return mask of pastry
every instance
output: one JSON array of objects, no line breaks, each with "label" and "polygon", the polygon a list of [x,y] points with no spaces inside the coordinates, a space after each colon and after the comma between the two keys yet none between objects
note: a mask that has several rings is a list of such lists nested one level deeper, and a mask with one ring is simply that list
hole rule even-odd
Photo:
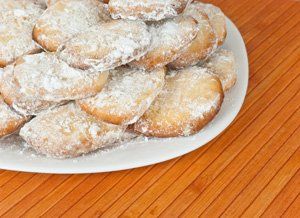
[{"label": "pastry", "polygon": [[226,25],[226,18],[224,14],[221,10],[221,9],[211,4],[206,4],[198,2],[197,4],[201,5],[203,11],[207,14],[211,24],[214,29],[216,33],[218,44],[219,46],[223,44],[227,34]]},{"label": "pastry", "polygon": [[20,86],[22,92],[29,96],[32,96],[39,100],[59,102],[66,100],[73,100],[92,96],[98,93],[103,88],[108,76],[108,72],[104,72],[100,73],[96,72],[90,72],[72,68],[62,61],[57,58],[54,54],[46,53],[41,53],[39,54],[25,56],[17,61],[14,67],[14,78]]},{"label": "pastry", "polygon": [[158,23],[153,23],[150,27],[150,32],[152,37],[152,41],[148,53],[144,56],[138,60],[134,61],[130,63],[131,66],[136,67],[143,69],[151,70],[158,67],[162,67],[173,61],[180,55],[179,51],[188,46],[196,36],[198,32],[197,21],[191,17],[180,16],[173,19],[169,19]]},{"label": "pastry", "polygon": [[110,72],[110,77],[107,84],[100,93],[93,97],[87,99],[79,100],[78,103],[83,110],[99,119],[109,123],[127,125],[136,122],[144,113],[149,107],[164,85],[165,69],[163,68],[148,72],[141,70],[122,67]]},{"label": "pastry", "polygon": [[115,20],[120,18],[125,19],[133,19],[131,20],[141,19],[147,21],[156,21],[177,16],[178,15],[183,12],[189,0],[138,0],[140,1],[132,0],[110,0],[108,4],[110,13]]},{"label": "pastry", "polygon": [[70,103],[66,105],[58,107],[40,114],[24,126],[20,131],[20,136],[34,149],[39,153],[57,158],[63,158],[76,157],[96,150],[102,147],[108,146],[116,142],[121,139],[126,127],[118,126],[99,121],[84,112],[74,103]]},{"label": "pastry", "polygon": [[37,42],[45,49],[52,52],[57,51],[58,48],[63,45],[64,42],[72,37],[77,34],[85,31],[89,27],[99,23],[108,21],[111,19],[103,4],[97,0],[61,0],[48,8],[45,12],[37,21],[33,31],[33,39]]},{"label": "pastry", "polygon": [[35,43],[32,39],[32,30],[35,23],[39,16],[43,13],[43,9],[37,4],[32,1],[20,0],[0,0],[0,18],[1,22],[0,27],[0,67],[4,67],[10,63],[12,63],[16,58],[21,56],[25,54],[29,54],[39,52],[40,49]]},{"label": "pastry", "polygon": [[[36,115],[42,111],[56,106],[58,105],[58,102],[54,102],[39,100],[31,96],[25,94],[21,92],[20,87],[14,78],[14,65],[10,65],[5,68],[3,73],[0,77],[1,82],[0,85],[0,93],[1,93],[4,100],[9,106],[13,108],[19,113],[23,115]],[[63,103],[65,102],[61,102],[59,103]]]},{"label": "pastry", "polygon": [[27,118],[25,117],[20,115],[11,109],[4,101],[1,95],[0,96],[0,138],[15,132],[16,131],[27,121]]},{"label": "pastry", "polygon": [[134,130],[147,136],[162,137],[167,137],[188,136],[198,132],[209,122],[213,119],[220,109],[223,99],[223,92],[221,83],[217,77],[211,73],[208,69],[195,66],[176,71],[171,71],[166,78],[166,84],[164,88],[147,111],[134,125]]},{"label": "pastry", "polygon": [[209,68],[214,74],[218,76],[222,83],[222,84],[224,91],[227,91],[232,88],[235,84],[237,79],[236,66],[234,55],[231,51],[223,49],[218,49],[203,65],[203,66]]},{"label": "pastry", "polygon": [[169,64],[169,67],[173,69],[178,69],[197,64],[199,61],[203,60],[209,56],[213,52],[214,52],[217,46],[217,38],[214,30],[211,24],[207,15],[203,12],[202,7],[203,4],[195,2],[189,5],[185,11],[184,15],[192,16],[193,18],[197,20],[198,24],[199,31],[196,37],[190,45],[179,52],[180,56],[173,62]]},{"label": "pastry", "polygon": [[98,71],[103,71],[115,68],[125,64],[144,55],[147,51],[150,44],[151,39],[145,23],[141,21],[118,20],[114,20],[109,22],[96,25],[79,34],[66,42],[63,48],[60,52],[60,58],[65,61],[70,65],[76,68],[85,69],[94,69]]}]

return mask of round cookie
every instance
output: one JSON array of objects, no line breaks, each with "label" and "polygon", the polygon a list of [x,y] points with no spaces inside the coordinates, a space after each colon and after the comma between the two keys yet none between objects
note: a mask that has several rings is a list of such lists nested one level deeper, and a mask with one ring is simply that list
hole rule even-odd
[{"label": "round cookie", "polygon": [[189,5],[186,9],[183,15],[191,16],[198,21],[198,25],[199,31],[196,37],[191,44],[187,47],[180,51],[180,56],[173,62],[169,64],[169,67],[173,69],[178,69],[197,64],[200,61],[204,59],[213,52],[214,52],[217,46],[217,38],[214,30],[210,23],[209,19],[202,9],[202,4],[196,2]]},{"label": "round cookie", "polygon": [[214,74],[218,76],[222,83],[223,89],[225,91],[227,91],[232,88],[235,84],[237,79],[236,64],[233,52],[223,49],[218,49],[203,65],[203,67],[206,67],[210,69]]},{"label": "round cookie", "polygon": [[122,67],[117,69],[110,71],[110,77],[107,84],[100,93],[93,97],[87,99],[79,100],[78,103],[83,110],[101,120],[118,125],[126,125],[134,123],[139,119],[150,106],[153,101],[162,89],[164,84],[165,70],[163,67],[156,70],[148,72],[141,70]]},{"label": "round cookie", "polygon": [[27,118],[25,117],[20,115],[11,109],[4,101],[1,95],[0,96],[0,138],[5,136],[11,134],[19,129],[27,120]]},{"label": "round cookie", "polygon": [[221,10],[221,9],[211,4],[207,4],[201,3],[200,2],[196,4],[199,4],[202,8],[202,10],[207,14],[211,24],[214,29],[216,33],[218,44],[219,46],[223,44],[225,40],[227,33],[226,25],[226,21],[224,13]]},{"label": "round cookie", "polygon": [[111,19],[103,4],[97,0],[60,0],[48,8],[45,12],[37,21],[33,31],[33,39],[37,42],[45,49],[52,52],[56,51],[65,41],[69,39],[75,35],[84,31],[89,27],[99,23],[108,21]]},{"label": "round cookie", "polygon": [[147,52],[151,39],[145,23],[141,21],[118,20],[114,20],[109,22],[96,25],[79,34],[75,37],[66,42],[59,55],[61,59],[65,61],[71,66],[81,69],[94,69],[98,71],[103,71],[116,68],[142,56]]},{"label": "round cookie", "polygon": [[103,87],[107,80],[108,72],[96,73],[98,72],[92,73],[90,72],[72,68],[64,62],[58,59],[54,54],[46,53],[42,53],[38,54],[25,56],[19,59],[14,66],[14,78],[21,87],[21,91],[28,96],[32,96],[40,100],[59,102],[66,100],[72,100],[84,98],[92,96],[98,93]]},{"label": "round cookie", "polygon": [[150,27],[150,32],[152,37],[152,41],[148,53],[144,56],[138,60],[131,62],[130,65],[136,67],[143,69],[151,70],[158,67],[162,67],[168,64],[176,59],[180,55],[179,51],[188,46],[196,36],[198,32],[197,21],[191,17],[180,16],[173,19],[169,19],[162,22],[152,23]]},{"label": "round cookie", "polygon": [[35,23],[39,16],[43,13],[43,9],[37,4],[32,1],[20,0],[0,0],[0,18],[1,22],[0,27],[0,67],[4,67],[15,60],[17,58],[23,55],[28,54],[35,53],[40,51],[40,49],[32,39],[32,33],[33,27]]},{"label": "round cookie", "polygon": [[96,150],[102,147],[108,146],[116,142],[121,139],[126,127],[109,124],[97,120],[84,112],[74,103],[70,103],[45,112],[40,114],[24,126],[20,131],[20,136],[34,149],[39,153],[57,158],[63,158],[76,157]]},{"label": "round cookie", "polygon": [[108,4],[110,13],[114,19],[120,19],[118,18],[135,20],[139,19],[147,21],[156,21],[161,20],[167,18],[171,18],[176,16],[183,12],[185,8],[189,1],[190,0],[138,0],[140,1],[132,0],[110,0]]},{"label": "round cookie", "polygon": [[177,71],[171,71],[170,73],[166,78],[166,85],[145,114],[134,124],[134,130],[147,136],[162,137],[167,137],[188,136],[198,132],[209,122],[213,119],[220,109],[223,99],[223,92],[221,83],[215,75],[212,75],[208,69],[194,66]]},{"label": "round cookie", "polygon": [[[21,92],[20,87],[16,81],[15,82],[13,71],[14,73],[14,65],[10,65],[5,68],[3,73],[0,77],[1,82],[0,85],[0,92],[2,95],[4,100],[9,106],[13,108],[19,113],[26,116],[32,115],[36,115],[42,111],[56,106],[59,104],[56,102],[54,102],[39,100],[31,96],[25,95],[25,94]],[[61,102],[59,103],[63,103],[65,102]]]}]

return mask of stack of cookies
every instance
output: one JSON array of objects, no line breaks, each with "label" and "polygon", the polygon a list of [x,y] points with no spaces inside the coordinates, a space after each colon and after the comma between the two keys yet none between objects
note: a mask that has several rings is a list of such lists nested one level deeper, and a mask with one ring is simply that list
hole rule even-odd
[{"label": "stack of cookies", "polygon": [[226,36],[225,16],[220,9],[212,5],[190,0],[111,0],[107,2],[96,0],[49,0],[45,2],[41,0],[0,0],[0,90],[0,138],[18,131],[27,144],[39,153],[57,158],[66,158],[75,157],[121,141],[129,131],[138,135],[163,138],[170,137],[189,136],[198,132],[215,117],[221,107],[225,93],[234,86],[236,79],[235,61],[232,52],[219,48],[224,43]]}]

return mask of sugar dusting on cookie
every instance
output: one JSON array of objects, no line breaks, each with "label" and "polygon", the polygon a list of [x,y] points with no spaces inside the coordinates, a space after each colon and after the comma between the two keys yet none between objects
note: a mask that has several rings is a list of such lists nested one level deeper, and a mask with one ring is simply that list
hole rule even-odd
[{"label": "sugar dusting on cookie", "polygon": [[15,65],[14,70],[14,76],[20,87],[22,92],[29,96],[33,96],[38,99],[48,101],[58,102],[66,100],[71,100],[89,97],[96,94],[101,90],[105,83],[108,75],[108,73],[97,73],[99,72],[92,73],[90,72],[72,68],[67,64],[57,58],[54,54],[46,53],[39,53],[39,54],[24,56],[20,62]]},{"label": "sugar dusting on cookie", "polygon": [[180,55],[179,51],[186,46],[189,45],[196,36],[199,29],[198,29],[196,21],[191,17],[179,17],[167,20],[156,23],[152,23],[149,28],[151,34],[152,40],[148,53],[140,59],[129,64],[131,65],[140,68],[149,70],[164,66],[173,61]]},{"label": "sugar dusting on cookie", "polygon": [[96,0],[87,0],[83,1],[73,0],[63,0],[54,5],[46,10],[44,14],[38,19],[33,34],[36,40],[48,50],[55,51],[65,41],[69,39],[73,36],[83,31],[92,26],[102,22],[106,22],[110,20],[110,16],[104,6],[104,4]]},{"label": "sugar dusting on cookie", "polygon": [[4,67],[9,63],[13,61],[18,57],[27,53],[36,52],[39,48],[35,43],[32,38],[32,31],[35,23],[39,16],[43,13],[43,9],[39,6],[29,1],[8,1],[0,1],[0,11],[1,9],[0,18],[1,22],[0,27],[0,66]]},{"label": "sugar dusting on cookie", "polygon": [[121,67],[110,71],[110,77],[104,89],[94,97],[82,100],[78,102],[82,107],[83,109],[102,120],[117,124],[131,124],[137,121],[149,107],[163,87],[164,83],[165,69],[158,69],[152,72],[124,67]]},{"label": "sugar dusting on cookie", "polygon": [[121,139],[126,127],[118,126],[98,121],[89,115],[82,111],[73,102],[64,106],[62,106],[40,114],[21,129],[20,134],[30,146],[40,153],[58,158],[74,157],[91,152],[100,148],[116,142]]},{"label": "sugar dusting on cookie", "polygon": [[219,79],[211,74],[206,68],[195,67],[191,67],[178,71],[171,71],[166,79],[166,85],[149,109],[135,125],[135,130],[148,136],[163,137],[171,137],[183,135],[186,136],[196,133],[215,116],[219,109],[223,99],[223,91]]},{"label": "sugar dusting on cookie", "polygon": [[189,0],[143,0],[139,1],[131,0],[127,1],[121,0],[111,0],[109,3],[109,10],[111,14],[114,19],[119,19],[119,18],[135,20],[140,19],[150,21],[156,21],[161,20],[166,18],[170,18],[174,17],[178,15],[183,11],[187,4]]},{"label": "sugar dusting on cookie", "polygon": [[140,21],[116,20],[109,22],[93,26],[65,43],[65,45],[59,53],[59,57],[73,67],[83,69],[93,69],[99,71],[109,70],[128,63],[145,55],[148,50],[151,40],[148,30],[148,28],[144,22]]}]

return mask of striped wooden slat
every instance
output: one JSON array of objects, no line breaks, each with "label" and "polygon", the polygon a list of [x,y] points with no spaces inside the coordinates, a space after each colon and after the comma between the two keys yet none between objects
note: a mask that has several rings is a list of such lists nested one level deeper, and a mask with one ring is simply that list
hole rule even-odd
[{"label": "striped wooden slat", "polygon": [[22,173],[0,170],[0,217],[76,217],[80,215],[84,217],[141,217],[194,217],[198,216],[207,217],[259,217],[300,217],[300,76],[300,2],[295,0],[206,0],[217,5],[235,22],[244,37],[249,55],[250,69],[250,81],[244,106],[232,125],[218,137],[203,147],[184,156],[156,165],[118,172],[89,175],[51,175]]}]

